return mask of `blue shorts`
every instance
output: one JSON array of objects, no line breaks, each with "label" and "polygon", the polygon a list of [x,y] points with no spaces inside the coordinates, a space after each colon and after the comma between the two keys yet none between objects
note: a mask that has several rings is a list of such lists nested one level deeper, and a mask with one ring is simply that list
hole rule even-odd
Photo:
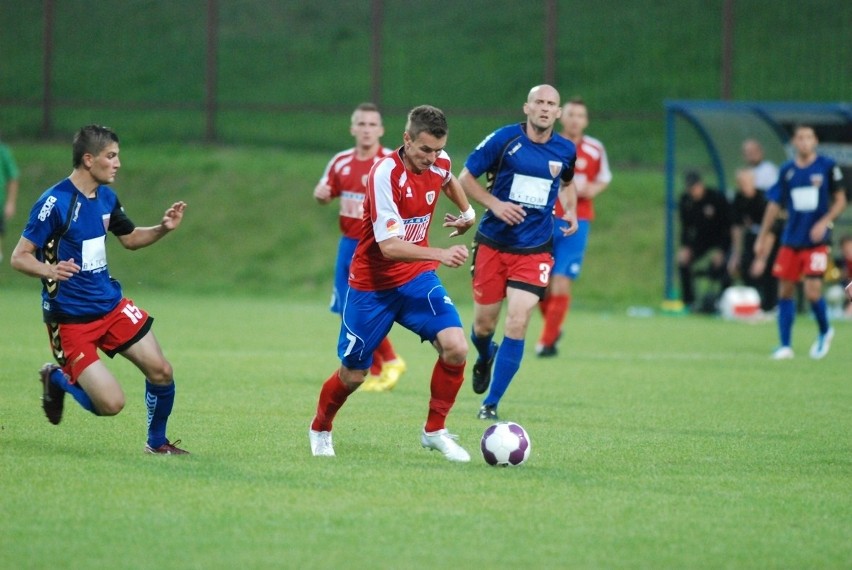
[{"label": "blue shorts", "polygon": [[348,283],[350,266],[358,241],[357,239],[341,236],[339,243],[336,261],[334,283],[330,306],[331,311],[338,314],[342,313],[343,304],[349,287]]},{"label": "blue shorts", "polygon": [[420,336],[421,340],[433,342],[441,331],[453,327],[462,327],[461,319],[452,301],[437,275],[434,271],[427,271],[400,287],[379,291],[361,291],[353,288],[349,289],[344,303],[338,347],[338,355],[343,365],[353,370],[365,370],[370,368],[375,350],[396,322]]},{"label": "blue shorts", "polygon": [[560,228],[567,227],[567,222],[556,218],[554,226],[554,243],[553,247],[554,265],[551,274],[564,276],[574,280],[578,278],[581,270],[590,230],[590,222],[586,220],[578,220],[578,228],[576,232],[568,236],[564,236]]}]

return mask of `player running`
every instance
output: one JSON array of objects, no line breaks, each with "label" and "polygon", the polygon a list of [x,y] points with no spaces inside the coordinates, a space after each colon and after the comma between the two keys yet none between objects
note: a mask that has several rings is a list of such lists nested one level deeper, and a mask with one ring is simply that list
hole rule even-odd
[{"label": "player running", "polygon": [[[335,197],[340,199],[339,223],[342,234],[339,243],[336,261],[334,285],[330,309],[335,313],[341,314],[349,277],[350,264],[359,238],[364,212],[363,203],[366,192],[366,182],[371,168],[379,160],[394,151],[381,145],[380,140],[384,133],[381,115],[376,105],[362,102],[354,111],[351,118],[350,132],[355,139],[355,147],[338,153],[331,159],[314,191],[314,197],[322,205],[329,204]],[[378,392],[393,390],[406,368],[404,360],[396,354],[390,340],[386,336],[376,350],[368,377],[360,389],[364,391]]]},{"label": "player running", "polygon": [[409,113],[402,146],[391,155],[380,160],[369,173],[364,208],[368,215],[363,218],[362,230],[351,265],[348,294],[344,302],[338,348],[341,365],[322,385],[316,412],[308,432],[313,456],[334,456],[332,426],[335,415],[350,395],[363,384],[375,350],[396,322],[432,343],[439,355],[431,376],[431,396],[427,418],[421,437],[422,447],[440,451],[451,462],[468,462],[471,458],[444,426],[462,383],[468,347],[458,313],[435,271],[439,264],[454,268],[462,266],[469,256],[464,244],[438,249],[428,245],[428,233],[441,190],[459,208],[460,216],[445,214],[443,226],[455,228],[450,237],[462,234],[473,225],[475,214],[458,182],[452,174],[450,158],[444,150],[448,132],[446,118],[439,109],[424,104]]},{"label": "player running", "polygon": [[[558,196],[565,213],[563,218],[567,223],[562,232],[567,236],[577,230],[575,186],[572,182],[576,152],[574,144],[552,130],[561,113],[559,92],[550,85],[540,85],[531,89],[523,108],[527,118],[525,122],[502,127],[485,138],[468,157],[459,180],[468,196],[487,208],[478,228],[473,268],[474,318],[471,339],[478,352],[478,358],[473,368],[473,391],[479,395],[492,386],[478,413],[480,419],[496,421],[498,404],[520,366],[524,349],[524,341],[531,313],[545,293],[553,264],[552,249],[554,225],[553,208]],[[508,301],[503,343],[498,347],[493,338],[504,298]],[[488,190],[477,179],[483,174],[487,174]],[[491,381],[492,363],[495,375]]]},{"label": "player running", "polygon": [[563,129],[561,134],[575,144],[577,154],[574,181],[577,193],[577,231],[566,237],[561,230],[568,225],[561,219],[564,214],[561,202],[556,202],[553,252],[554,264],[547,292],[539,307],[544,318],[544,326],[535,352],[541,357],[551,357],[557,354],[556,344],[561,336],[563,323],[570,309],[572,284],[580,275],[588,240],[591,224],[595,216],[593,201],[611,183],[612,177],[605,148],[599,140],[585,134],[588,123],[587,107],[581,98],[574,98],[563,107],[561,119]]},{"label": "player running", "polygon": [[73,143],[73,171],[71,175],[43,193],[32,208],[27,224],[11,258],[11,266],[24,274],[42,279],[42,306],[54,356],[59,365],[45,364],[40,371],[43,390],[42,407],[51,424],[59,424],[63,414],[65,393],[69,393],[83,408],[96,415],[111,416],[119,413],[125,405],[125,396],[118,381],[99,358],[98,348],[110,357],[120,354],[135,364],[145,376],[145,399],[148,415],[147,453],[169,455],[189,453],[166,438],[166,428],[175,397],[173,371],[151,329],[153,318],[123,295],[120,284],[109,275],[106,256],[106,231],[114,234],[125,248],[134,250],[153,244],[180,225],[186,204],[178,201],[169,207],[158,225],[138,228],[128,217],[113,190],[107,184],[113,183],[120,166],[118,137],[111,129],[91,124],[77,131]]}]

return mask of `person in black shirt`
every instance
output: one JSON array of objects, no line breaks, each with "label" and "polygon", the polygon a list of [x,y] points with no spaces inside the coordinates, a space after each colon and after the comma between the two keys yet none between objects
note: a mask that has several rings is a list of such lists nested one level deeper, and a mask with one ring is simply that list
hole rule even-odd
[{"label": "person in black shirt", "polygon": [[[726,260],[730,245],[730,228],[729,205],[723,194],[716,190],[707,188],[698,172],[690,170],[685,177],[685,191],[680,199],[679,212],[681,235],[677,260],[682,292],[682,300],[687,307],[698,312],[715,312],[715,302],[718,295],[730,282],[727,271]],[[706,276],[720,285],[716,297],[703,299],[697,305],[694,287],[695,265],[706,256],[710,256]]]},{"label": "person in black shirt", "polygon": [[765,312],[771,311],[777,303],[777,280],[770,274],[777,248],[778,239],[766,264],[760,267],[754,265],[754,245],[767,204],[765,194],[756,187],[753,169],[743,168],[736,173],[737,190],[731,205],[731,254],[728,261],[728,271],[732,278],[740,278],[743,284],[757,290],[761,299],[761,309]]}]

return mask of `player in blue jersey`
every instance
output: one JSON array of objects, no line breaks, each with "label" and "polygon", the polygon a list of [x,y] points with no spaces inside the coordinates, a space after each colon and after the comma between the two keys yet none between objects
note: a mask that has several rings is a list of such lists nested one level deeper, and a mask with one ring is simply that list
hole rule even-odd
[{"label": "player in blue jersey", "polygon": [[[531,314],[546,291],[553,263],[552,248],[554,222],[553,209],[558,197],[563,207],[567,224],[562,233],[569,235],[577,230],[576,205],[576,190],[572,181],[576,151],[574,143],[553,131],[554,124],[561,114],[560,97],[556,89],[548,85],[540,85],[532,88],[523,107],[527,121],[500,128],[485,138],[468,157],[459,180],[469,197],[487,208],[478,227],[473,265],[474,321],[470,338],[478,353],[473,369],[473,391],[479,395],[491,387],[480,408],[478,418],[488,420],[497,420],[497,406],[520,366],[523,354],[525,336]],[[504,298],[508,301],[503,340],[499,346],[493,339]],[[482,174],[486,174],[487,188],[477,180]]]},{"label": "player in blue jersey", "polygon": [[826,303],[822,293],[823,278],[828,266],[828,244],[833,223],[842,213],[847,203],[842,171],[834,160],[817,154],[818,141],[814,128],[807,125],[797,125],[793,132],[792,144],[796,155],[780,167],[778,181],[766,194],[769,200],[755,245],[755,273],[760,273],[770,252],[773,239],[770,231],[782,207],[788,211],[788,218],[781,237],[781,244],[773,268],[773,275],[779,279],[778,324],[780,345],[772,354],[772,358],[778,360],[790,359],[794,357],[791,341],[795,310],[794,294],[797,283],[804,277],[804,291],[818,326],[818,335],[810,350],[810,358],[820,359],[827,355],[835,331],[829,324]]},{"label": "player in blue jersey", "polygon": [[43,390],[42,405],[48,420],[55,425],[62,420],[65,393],[69,393],[83,408],[96,415],[109,416],[119,413],[125,405],[125,396],[118,381],[99,358],[98,348],[110,357],[120,353],[145,373],[148,420],[147,453],[172,455],[188,453],[166,438],[166,427],[175,397],[173,371],[151,329],[153,318],[123,295],[120,284],[109,275],[106,254],[106,231],[114,234],[125,248],[137,249],[151,245],[179,226],[186,207],[185,202],[176,202],[168,208],[158,226],[136,227],[128,217],[113,190],[107,185],[113,182],[120,167],[118,137],[111,129],[90,124],[80,129],[73,139],[73,173],[40,196],[31,211],[27,224],[11,258],[12,268],[42,281],[42,307],[54,357],[59,364],[45,364],[40,371]]}]

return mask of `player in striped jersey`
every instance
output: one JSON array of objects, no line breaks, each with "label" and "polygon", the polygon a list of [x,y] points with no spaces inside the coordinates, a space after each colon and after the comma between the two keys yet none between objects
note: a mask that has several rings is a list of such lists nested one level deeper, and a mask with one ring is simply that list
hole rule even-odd
[{"label": "player in striped jersey", "polygon": [[474,224],[475,214],[456,178],[452,175],[450,158],[444,150],[448,134],[446,118],[439,109],[423,104],[409,113],[402,146],[389,156],[380,160],[370,172],[361,234],[350,268],[349,289],[344,303],[338,345],[341,366],[323,384],[309,432],[311,451],[314,456],[335,456],[331,427],[338,411],[352,393],[363,383],[375,349],[396,322],[432,344],[439,354],[431,375],[428,414],[420,439],[422,447],[439,451],[451,462],[469,462],[470,456],[447,431],[445,423],[463,381],[468,346],[457,310],[435,271],[439,265],[460,268],[468,258],[468,248],[459,244],[444,248],[429,247],[428,233],[440,195],[444,193],[459,209],[460,215],[444,214],[444,227],[454,227],[451,237],[465,233]]},{"label": "player in striped jersey", "polygon": [[561,230],[567,224],[561,219],[564,213],[561,204],[557,201],[555,210],[554,245],[554,265],[547,293],[539,306],[544,318],[544,325],[535,352],[541,357],[556,356],[556,344],[561,335],[563,323],[570,308],[572,283],[579,277],[588,241],[591,223],[595,216],[593,201],[597,195],[604,191],[612,179],[605,147],[599,140],[585,134],[588,123],[587,107],[581,98],[575,98],[564,105],[560,120],[563,128],[562,135],[573,142],[577,150],[574,181],[577,191],[577,231],[566,237]]},{"label": "player in striped jersey", "polygon": [[[391,149],[382,146],[380,140],[384,133],[382,118],[377,106],[371,103],[362,103],[354,111],[351,117],[350,134],[355,138],[355,146],[336,154],[327,165],[319,182],[314,190],[314,196],[318,203],[326,206],[334,199],[339,199],[339,223],[342,234],[339,242],[336,262],[334,283],[330,309],[337,314],[342,314],[343,299],[348,288],[349,269],[361,229],[364,212],[363,203],[366,192],[368,175],[373,165],[382,158],[392,153]],[[360,390],[374,392],[392,390],[407,367],[404,360],[396,354],[389,338],[385,338],[376,350],[369,375]]]}]

